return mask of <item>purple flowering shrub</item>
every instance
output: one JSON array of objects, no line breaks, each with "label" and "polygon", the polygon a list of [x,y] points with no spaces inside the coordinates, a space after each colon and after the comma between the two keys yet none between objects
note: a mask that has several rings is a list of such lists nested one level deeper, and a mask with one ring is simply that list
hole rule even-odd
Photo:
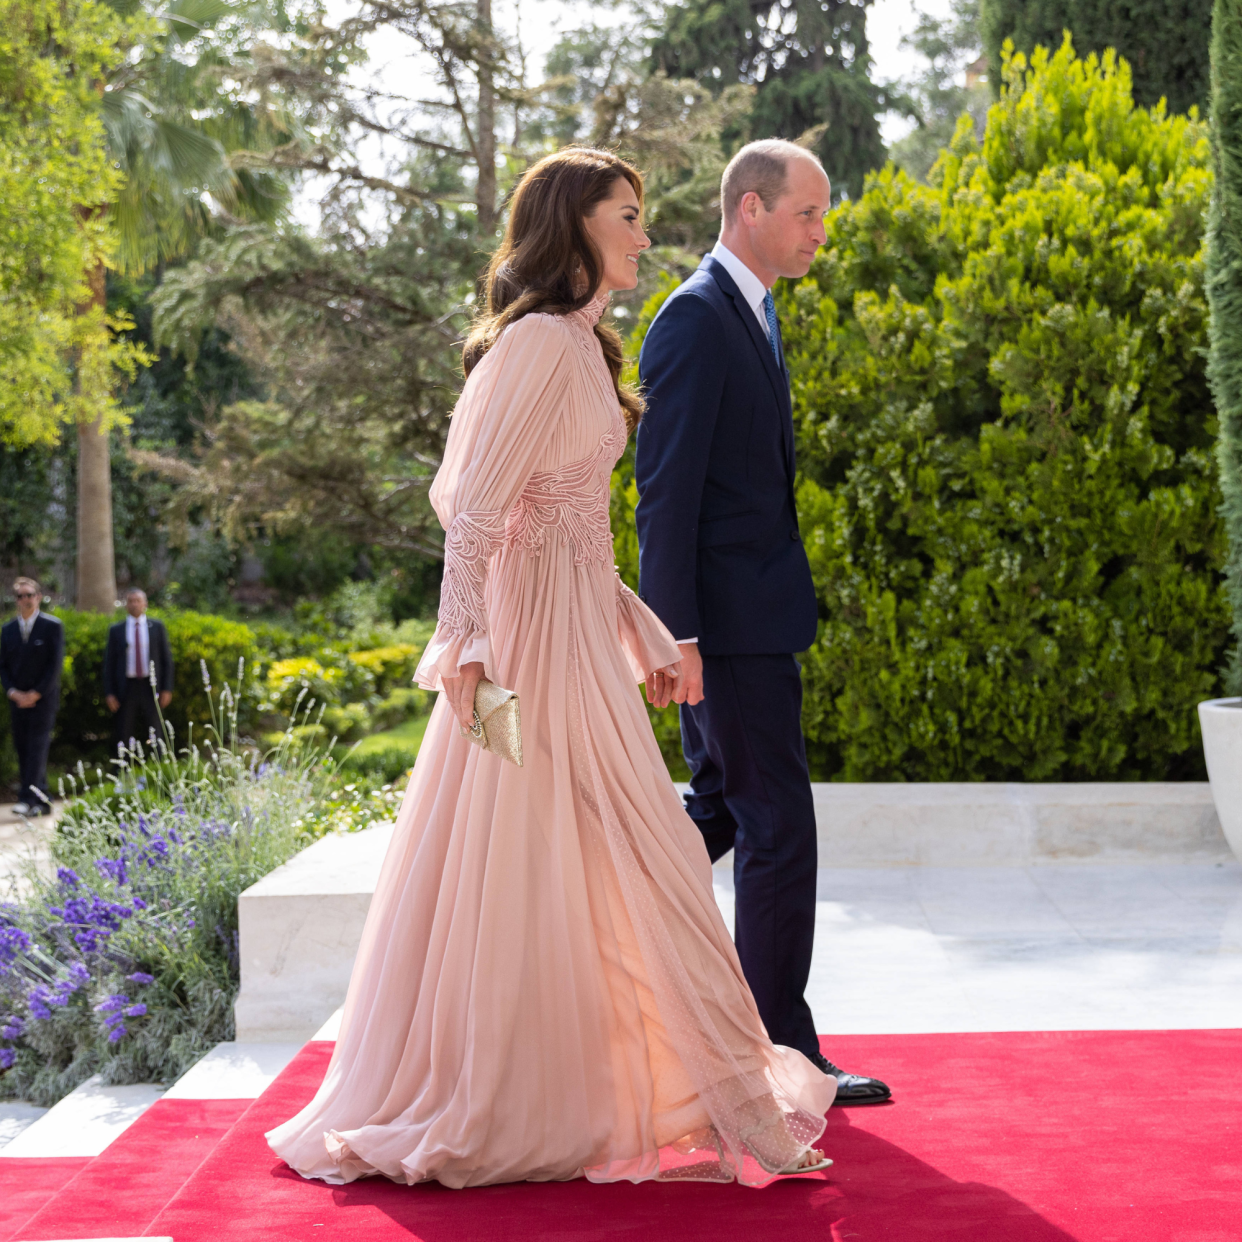
[{"label": "purple flowering shrub", "polygon": [[237,895],[313,840],[314,808],[325,800],[334,769],[319,755],[289,744],[262,755],[237,734],[236,700],[230,691],[224,697],[225,717],[197,744],[192,738],[177,756],[163,743],[120,754],[111,776],[79,770],[66,793],[72,798],[50,844],[55,875],[28,872],[19,897],[0,904],[0,1096],[49,1105],[94,1073],[113,1083],[173,1080],[218,1042],[233,1038],[232,1006],[238,986]]}]

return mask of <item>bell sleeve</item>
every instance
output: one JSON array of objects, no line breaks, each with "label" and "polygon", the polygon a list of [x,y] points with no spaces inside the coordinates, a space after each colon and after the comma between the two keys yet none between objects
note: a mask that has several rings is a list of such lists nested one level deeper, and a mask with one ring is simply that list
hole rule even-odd
[{"label": "bell sleeve", "polygon": [[432,691],[443,689],[443,677],[457,677],[463,664],[482,662],[487,678],[496,681],[485,600],[485,585],[490,558],[503,542],[505,522],[539,460],[562,408],[571,375],[573,341],[570,328],[553,315],[530,314],[510,325],[471,374],[453,415],[443,463],[431,488],[431,501],[445,530],[444,565],[437,628],[416,669],[415,684]]},{"label": "bell sleeve", "polygon": [[635,681],[643,682],[650,673],[680,661],[681,654],[671,634],[651,609],[647,607],[623,581],[618,573],[615,577],[619,636]]}]

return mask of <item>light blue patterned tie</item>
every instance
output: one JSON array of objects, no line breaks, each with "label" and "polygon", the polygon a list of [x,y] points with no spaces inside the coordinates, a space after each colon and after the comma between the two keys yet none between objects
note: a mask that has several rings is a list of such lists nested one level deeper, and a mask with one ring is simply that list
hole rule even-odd
[{"label": "light blue patterned tie", "polygon": [[769,331],[769,343],[778,366],[780,366],[780,357],[778,343],[778,328],[773,295],[770,290],[765,293],[764,302],[765,316]]}]

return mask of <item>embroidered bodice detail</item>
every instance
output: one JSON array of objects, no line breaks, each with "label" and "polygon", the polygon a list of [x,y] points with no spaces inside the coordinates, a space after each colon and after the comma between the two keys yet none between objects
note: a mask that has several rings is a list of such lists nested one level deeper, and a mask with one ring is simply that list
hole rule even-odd
[{"label": "embroidered bodice detail", "polygon": [[443,635],[469,639],[488,634],[485,594],[488,562],[504,546],[539,557],[549,537],[571,547],[575,566],[610,563],[613,555],[609,508],[611,471],[625,446],[627,433],[610,374],[593,331],[609,302],[606,295],[565,316],[562,322],[583,350],[589,388],[598,387],[598,400],[612,411],[609,425],[591,455],[555,469],[532,473],[509,511],[464,510],[453,518],[446,532],[438,630]]},{"label": "embroidered bodice detail", "polygon": [[572,545],[575,565],[593,564],[611,560],[613,553],[609,508],[611,471],[624,448],[626,436],[624,423],[619,413],[602,439],[595,454],[557,470],[532,474],[504,525],[506,546],[521,548],[529,555],[539,555],[550,532],[560,543]]}]

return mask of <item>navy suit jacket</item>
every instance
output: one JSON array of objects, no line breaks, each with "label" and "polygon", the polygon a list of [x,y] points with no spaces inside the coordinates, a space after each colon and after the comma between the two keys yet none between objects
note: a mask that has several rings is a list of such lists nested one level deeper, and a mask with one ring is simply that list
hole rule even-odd
[{"label": "navy suit jacket", "polygon": [[[126,620],[110,626],[105,653],[103,673],[104,693],[120,699],[124,699],[128,685]],[[167,631],[162,621],[148,616],[149,661],[155,662],[157,692],[173,690],[173,663]]]},{"label": "navy suit jacket", "polygon": [[808,562],[799,534],[794,494],[795,456],[789,382],[782,355],[779,364],[756,317],[723,266],[708,255],[694,274],[666,300],[646,335],[639,361],[647,405],[636,440],[637,527],[640,549],[640,595],[678,639],[697,637],[705,655],[782,654],[806,650],[816,638],[818,609]]},{"label": "navy suit jacket", "polygon": [[23,644],[18,619],[13,619],[0,628],[0,683],[6,693],[9,689],[36,690],[41,694],[40,708],[46,704],[53,708],[58,702],[64,651],[63,625],[59,619],[40,611],[27,641]]}]

